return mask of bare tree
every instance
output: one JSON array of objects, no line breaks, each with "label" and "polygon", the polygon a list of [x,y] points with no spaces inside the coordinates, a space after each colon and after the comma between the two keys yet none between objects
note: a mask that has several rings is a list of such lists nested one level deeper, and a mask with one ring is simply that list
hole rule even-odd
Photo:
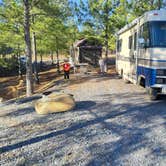
[{"label": "bare tree", "polygon": [[33,84],[32,67],[32,57],[31,48],[30,31],[30,22],[29,24],[30,18],[30,9],[29,9],[30,7],[29,0],[23,0],[24,8],[24,28],[25,40],[26,48],[25,50],[27,59],[26,66],[26,94],[27,96],[31,96],[33,92]]}]

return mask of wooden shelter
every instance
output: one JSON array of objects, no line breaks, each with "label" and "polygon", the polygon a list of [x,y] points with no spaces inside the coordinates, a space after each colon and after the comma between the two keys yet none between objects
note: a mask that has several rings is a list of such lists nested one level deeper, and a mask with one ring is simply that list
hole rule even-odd
[{"label": "wooden shelter", "polygon": [[99,42],[98,40],[94,39],[83,39],[81,40],[80,40],[74,43],[74,52],[73,50],[74,55],[73,59],[74,59],[75,64],[84,63],[88,63],[89,65],[96,66],[98,65],[98,61],[99,59],[102,55],[102,46]]}]

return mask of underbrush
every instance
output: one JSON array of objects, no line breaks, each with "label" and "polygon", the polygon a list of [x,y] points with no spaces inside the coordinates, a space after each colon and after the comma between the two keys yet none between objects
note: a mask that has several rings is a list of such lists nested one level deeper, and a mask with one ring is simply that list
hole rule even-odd
[{"label": "underbrush", "polygon": [[18,73],[18,62],[17,58],[13,57],[11,58],[0,58],[0,76],[4,76],[8,75],[8,76]]}]

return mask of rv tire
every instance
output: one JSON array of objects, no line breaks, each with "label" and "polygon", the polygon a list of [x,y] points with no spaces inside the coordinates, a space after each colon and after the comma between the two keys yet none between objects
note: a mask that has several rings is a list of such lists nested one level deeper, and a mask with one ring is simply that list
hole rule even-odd
[{"label": "rv tire", "polygon": [[147,91],[149,91],[149,95],[151,100],[156,100],[158,96],[157,94],[157,90],[153,88],[151,88]]},{"label": "rv tire", "polygon": [[138,85],[143,86],[141,87],[145,87],[145,78],[141,77],[139,77],[138,80]]}]

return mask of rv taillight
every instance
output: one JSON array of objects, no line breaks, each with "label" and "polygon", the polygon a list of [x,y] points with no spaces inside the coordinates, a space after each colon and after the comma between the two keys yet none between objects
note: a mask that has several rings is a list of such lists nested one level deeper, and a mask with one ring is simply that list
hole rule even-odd
[{"label": "rv taillight", "polygon": [[157,13],[152,14],[156,16],[159,14]]}]

